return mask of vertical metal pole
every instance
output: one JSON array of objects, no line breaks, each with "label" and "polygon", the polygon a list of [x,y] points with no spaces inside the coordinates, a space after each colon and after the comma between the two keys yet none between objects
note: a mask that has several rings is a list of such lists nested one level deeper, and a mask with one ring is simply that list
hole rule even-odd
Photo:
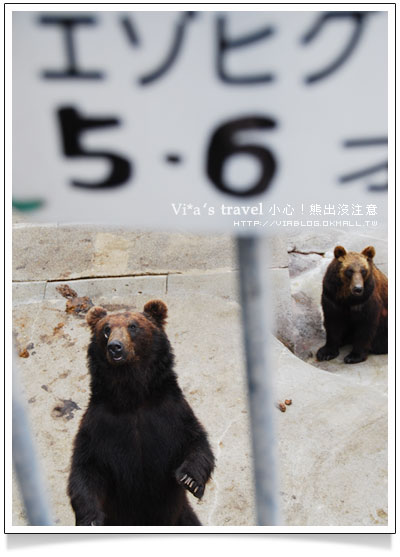
[{"label": "vertical metal pole", "polygon": [[240,288],[244,337],[247,371],[248,391],[251,421],[255,483],[256,508],[258,525],[276,525],[278,521],[278,509],[277,496],[278,488],[274,455],[276,446],[273,423],[273,405],[271,371],[268,361],[268,338],[270,331],[268,326],[270,311],[268,303],[268,254],[266,241],[255,237],[237,237],[237,243],[240,272]]},{"label": "vertical metal pole", "polygon": [[13,364],[13,385],[12,408],[12,441],[13,463],[17,477],[29,524],[37,526],[46,526],[52,524],[43,486],[40,478],[39,468],[31,435],[29,423],[26,411],[20,394],[19,383],[17,379],[17,370]]}]

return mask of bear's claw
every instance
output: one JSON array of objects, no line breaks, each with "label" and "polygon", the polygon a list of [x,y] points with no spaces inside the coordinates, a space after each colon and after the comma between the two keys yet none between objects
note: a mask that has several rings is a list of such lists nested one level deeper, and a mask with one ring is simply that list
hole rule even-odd
[{"label": "bear's claw", "polygon": [[201,498],[204,493],[204,486],[198,483],[191,477],[187,474],[184,474],[179,480],[180,483],[197,498]]}]

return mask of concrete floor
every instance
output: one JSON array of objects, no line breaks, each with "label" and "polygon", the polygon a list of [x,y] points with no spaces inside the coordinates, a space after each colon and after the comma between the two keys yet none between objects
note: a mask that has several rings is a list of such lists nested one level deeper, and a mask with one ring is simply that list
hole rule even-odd
[{"label": "concrete floor", "polygon": [[[56,525],[73,525],[73,514],[65,492],[72,442],[88,399],[86,352],[89,334],[84,315],[66,312],[66,301],[56,288],[67,283],[81,296],[89,296],[94,304],[104,306],[110,311],[126,308],[140,309],[151,298],[163,298],[169,307],[167,331],[175,352],[180,385],[209,434],[217,459],[216,471],[201,502],[190,498],[204,525],[255,525],[249,422],[234,247],[230,238],[156,234],[77,227],[39,226],[17,222],[14,226],[14,328],[23,396],[26,401]],[[282,522],[287,525],[387,525],[387,356],[372,357],[362,364],[347,366],[338,359],[327,370],[320,369],[294,355],[287,347],[291,345],[290,324],[292,320],[288,252],[285,239],[271,241],[271,284],[276,337],[271,342],[276,401],[293,400],[284,413],[276,408],[275,416],[278,445],[279,488]],[[14,487],[13,524],[24,525],[26,520],[16,484]]]}]

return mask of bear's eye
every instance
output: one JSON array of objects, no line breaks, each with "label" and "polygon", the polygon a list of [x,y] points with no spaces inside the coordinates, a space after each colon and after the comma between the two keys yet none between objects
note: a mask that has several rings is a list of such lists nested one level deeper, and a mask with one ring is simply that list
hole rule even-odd
[{"label": "bear's eye", "polygon": [[105,326],[103,330],[103,331],[105,338],[108,338],[111,332],[111,329],[109,325],[105,325]]},{"label": "bear's eye", "polygon": [[363,277],[365,277],[367,273],[367,270],[366,269],[362,269],[361,273]]},{"label": "bear's eye", "polygon": [[345,272],[346,277],[351,278],[353,274],[353,270],[351,269],[347,269]]},{"label": "bear's eye", "polygon": [[129,324],[128,328],[132,331],[135,331],[137,329],[137,325],[136,323],[133,323]]}]

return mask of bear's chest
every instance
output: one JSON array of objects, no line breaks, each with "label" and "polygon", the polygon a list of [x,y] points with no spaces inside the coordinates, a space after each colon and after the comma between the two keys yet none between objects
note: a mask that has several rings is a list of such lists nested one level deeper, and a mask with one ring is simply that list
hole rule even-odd
[{"label": "bear's chest", "polygon": [[150,409],[141,409],[133,413],[114,415],[103,414],[98,417],[97,424],[98,432],[95,450],[95,458],[102,469],[120,478],[133,476],[146,478],[155,472],[159,478],[161,470],[169,475],[172,469],[179,465],[182,454],[181,444],[183,424],[166,409],[160,408],[152,408]]}]

